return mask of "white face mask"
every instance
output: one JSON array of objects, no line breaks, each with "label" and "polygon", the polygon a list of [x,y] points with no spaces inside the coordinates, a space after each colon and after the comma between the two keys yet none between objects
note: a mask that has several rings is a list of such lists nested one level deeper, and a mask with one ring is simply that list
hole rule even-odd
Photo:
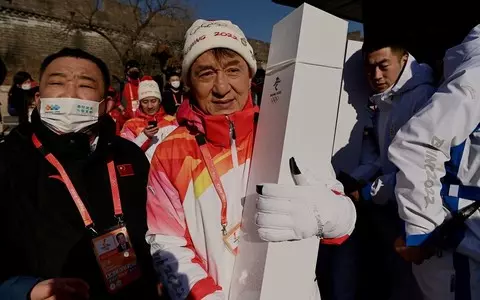
[{"label": "white face mask", "polygon": [[172,87],[176,89],[178,89],[180,86],[180,81],[172,81],[171,84]]},{"label": "white face mask", "polygon": [[50,129],[58,134],[62,134],[78,132],[98,122],[99,114],[99,106],[103,100],[100,102],[85,100],[74,98],[40,98],[40,117],[43,123]]},{"label": "white face mask", "polygon": [[31,88],[31,84],[29,83],[25,83],[21,85],[21,89],[24,90],[30,90]]}]

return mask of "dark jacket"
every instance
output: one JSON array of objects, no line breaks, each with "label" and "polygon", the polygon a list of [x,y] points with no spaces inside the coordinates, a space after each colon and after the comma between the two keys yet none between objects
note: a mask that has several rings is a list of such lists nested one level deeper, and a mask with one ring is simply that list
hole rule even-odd
[{"label": "dark jacket", "polygon": [[27,277],[12,277],[5,281],[0,284],[0,299],[5,300],[21,300],[30,299],[30,293],[34,286],[39,282],[39,278]]},{"label": "dark jacket", "polygon": [[[142,150],[133,143],[115,135],[115,125],[109,116],[103,116],[93,130],[97,132],[99,138],[95,151],[91,152],[90,137],[82,133],[57,135],[44,126],[36,110],[32,113],[32,123],[22,124],[11,132],[0,146],[0,205],[1,255],[5,258],[0,267],[0,281],[16,276],[27,276],[45,279],[56,277],[80,278],[89,283],[91,299],[154,299],[156,282],[148,247],[145,241],[146,225],[146,189],[149,164]],[[85,228],[80,215],[64,183],[58,179],[58,172],[33,145],[31,138],[34,131],[46,149],[53,153],[64,167],[88,210],[95,224],[95,228],[100,232],[117,225],[114,215],[112,199],[106,160],[112,158],[117,167],[117,177],[125,220],[131,243],[136,252],[143,275],[142,279],[126,287],[115,296],[109,296],[105,287],[102,276],[91,246],[91,235]],[[118,170],[119,165],[132,165],[134,175],[120,174]]]},{"label": "dark jacket", "polygon": [[166,113],[170,115],[175,115],[179,106],[184,99],[185,98],[183,90],[180,86],[180,89],[176,92],[174,92],[168,85],[167,88],[163,91],[162,96],[162,105],[164,108]]}]

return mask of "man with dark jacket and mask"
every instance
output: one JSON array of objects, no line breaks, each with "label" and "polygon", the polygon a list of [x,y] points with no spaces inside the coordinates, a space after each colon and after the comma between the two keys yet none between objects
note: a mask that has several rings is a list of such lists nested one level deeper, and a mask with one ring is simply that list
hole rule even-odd
[{"label": "man with dark jacket and mask", "polygon": [[138,88],[141,76],[141,72],[140,65],[137,60],[129,60],[125,66],[125,82],[122,93],[122,97],[121,102],[126,111],[128,118],[135,117],[139,106],[138,93]]},{"label": "man with dark jacket and mask", "polygon": [[[0,253],[4,260],[0,269],[0,281],[6,281],[11,290],[1,299],[157,299],[155,279],[148,247],[145,241],[146,223],[146,188],[149,165],[142,151],[134,144],[115,135],[115,124],[107,114],[106,99],[110,75],[107,67],[101,60],[81,50],[67,48],[46,58],[41,66],[39,91],[36,95],[37,109],[33,111],[31,123],[22,124],[9,134],[4,144],[0,144],[0,223],[2,242]],[[132,248],[121,253],[117,252],[118,242],[115,237],[121,233]]]},{"label": "man with dark jacket and mask", "polygon": [[178,108],[183,101],[184,95],[182,83],[181,84],[180,72],[170,69],[166,75],[167,83],[164,90],[162,94],[162,105],[164,108],[166,113],[172,116],[176,114]]}]

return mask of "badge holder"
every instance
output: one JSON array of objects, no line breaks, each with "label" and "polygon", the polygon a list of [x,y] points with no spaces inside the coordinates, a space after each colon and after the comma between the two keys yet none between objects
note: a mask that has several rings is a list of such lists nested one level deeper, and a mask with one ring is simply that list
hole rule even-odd
[{"label": "badge holder", "polygon": [[238,253],[238,248],[239,242],[241,235],[241,230],[240,232],[241,225],[239,222],[237,225],[232,228],[227,232],[224,233],[223,238],[224,243],[227,248],[232,254],[236,256]]},{"label": "badge holder", "polygon": [[136,254],[131,243],[123,218],[123,214],[114,216],[118,222],[118,224],[101,235],[98,234],[93,225],[89,229],[94,235],[92,243],[96,258],[101,270],[107,289],[111,294],[115,294],[125,286],[135,281],[141,277],[140,269],[137,263]]}]

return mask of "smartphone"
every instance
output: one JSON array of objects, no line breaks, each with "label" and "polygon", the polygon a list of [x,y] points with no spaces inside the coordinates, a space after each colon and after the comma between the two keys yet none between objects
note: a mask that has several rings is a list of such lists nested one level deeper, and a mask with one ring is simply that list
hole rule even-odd
[{"label": "smartphone", "polygon": [[148,123],[149,127],[157,127],[157,121],[153,120],[154,121],[149,121]]}]

